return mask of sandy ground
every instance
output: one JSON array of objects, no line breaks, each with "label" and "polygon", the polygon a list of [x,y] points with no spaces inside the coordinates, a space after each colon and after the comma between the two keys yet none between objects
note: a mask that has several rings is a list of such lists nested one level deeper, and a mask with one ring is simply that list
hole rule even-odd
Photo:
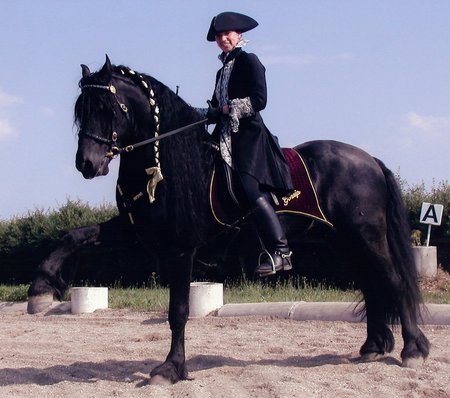
[{"label": "sandy ground", "polygon": [[170,330],[164,314],[112,310],[102,310],[92,314],[74,315],[67,313],[47,315],[12,314],[0,311],[1,344],[0,349],[0,397],[199,397],[203,398],[280,397],[450,397],[450,326],[424,326],[423,329],[432,344],[431,354],[424,366],[417,370],[402,368],[399,361],[402,344],[399,330],[395,332],[397,344],[395,351],[377,362],[361,363],[356,360],[358,351],[365,338],[365,323],[328,322],[318,321],[304,322],[266,317],[212,318],[190,319],[187,326],[186,348],[191,380],[168,386],[149,385],[149,371],[166,357],[170,343]]}]

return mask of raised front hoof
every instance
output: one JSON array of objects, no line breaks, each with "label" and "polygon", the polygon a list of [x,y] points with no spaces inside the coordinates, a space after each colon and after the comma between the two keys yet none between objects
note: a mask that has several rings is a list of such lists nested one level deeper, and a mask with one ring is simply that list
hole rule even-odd
[{"label": "raised front hoof", "polygon": [[151,378],[149,384],[156,385],[166,385],[173,384],[181,380],[185,380],[188,376],[186,371],[179,372],[176,368],[174,364],[170,362],[164,362],[163,364],[153,369],[150,374]]},{"label": "raised front hoof", "polygon": [[28,314],[36,314],[41,313],[47,310],[52,306],[53,302],[53,294],[47,294],[35,296],[29,296],[28,301],[27,310]]},{"label": "raised front hoof", "polygon": [[418,369],[422,367],[425,361],[426,360],[422,357],[409,357],[411,358],[407,358],[403,359],[402,363],[402,367],[413,369]]}]

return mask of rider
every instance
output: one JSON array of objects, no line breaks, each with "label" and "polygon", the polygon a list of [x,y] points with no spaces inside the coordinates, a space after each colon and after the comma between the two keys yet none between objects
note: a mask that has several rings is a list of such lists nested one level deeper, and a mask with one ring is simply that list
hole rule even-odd
[{"label": "rider", "polygon": [[259,24],[252,18],[235,12],[223,12],[213,18],[207,35],[207,41],[215,41],[222,51],[219,58],[223,65],[217,73],[215,88],[207,115],[209,123],[216,123],[212,136],[217,140],[223,160],[232,170],[236,180],[240,181],[249,206],[253,211],[255,224],[267,254],[254,271],[261,276],[271,275],[281,270],[290,270],[292,267],[290,258],[291,254],[285,234],[273,207],[271,193],[285,195],[293,189],[288,165],[280,148],[276,137],[272,135],[265,125],[259,112],[265,108],[267,99],[265,68],[255,54],[245,52],[242,48],[246,43],[241,34],[254,28]]}]

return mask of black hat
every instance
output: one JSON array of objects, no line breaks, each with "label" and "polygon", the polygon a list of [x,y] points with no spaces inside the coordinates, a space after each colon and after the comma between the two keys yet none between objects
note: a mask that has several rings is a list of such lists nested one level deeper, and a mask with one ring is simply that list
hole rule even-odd
[{"label": "black hat", "polygon": [[212,19],[210,27],[207,36],[207,41],[215,41],[215,35],[222,32],[229,31],[234,31],[242,33],[250,30],[258,26],[258,22],[257,22],[252,18],[248,16],[238,13],[234,12],[224,12],[219,14]]}]

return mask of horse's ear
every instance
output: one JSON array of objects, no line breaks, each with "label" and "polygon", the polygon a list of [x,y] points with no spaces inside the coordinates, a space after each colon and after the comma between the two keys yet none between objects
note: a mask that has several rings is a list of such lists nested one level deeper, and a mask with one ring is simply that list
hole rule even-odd
[{"label": "horse's ear", "polygon": [[83,64],[81,64],[82,72],[82,77],[84,78],[90,75],[91,73],[89,67]]},{"label": "horse's ear", "polygon": [[99,72],[99,76],[103,82],[108,83],[110,82],[112,75],[112,68],[110,60],[107,54],[105,63],[102,68]]}]

